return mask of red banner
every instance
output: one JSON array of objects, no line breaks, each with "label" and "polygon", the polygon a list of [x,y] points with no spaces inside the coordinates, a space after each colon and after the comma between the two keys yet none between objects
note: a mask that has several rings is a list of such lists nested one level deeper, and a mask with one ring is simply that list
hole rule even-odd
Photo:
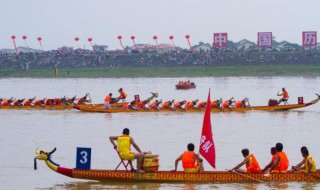
[{"label": "red banner", "polygon": [[227,33],[214,33],[214,47],[227,47],[228,45],[228,37]]},{"label": "red banner", "polygon": [[206,109],[203,122],[202,134],[200,139],[200,143],[199,150],[200,154],[206,159],[213,168],[215,168],[215,149],[212,132],[211,119],[210,110],[211,112],[210,105],[211,101],[210,100],[210,89],[209,91],[208,98],[207,100]]},{"label": "red banner", "polygon": [[272,47],[272,32],[259,32],[258,35],[258,46],[261,47]]},{"label": "red banner", "polygon": [[303,32],[302,34],[303,46],[309,46],[309,47],[313,46],[317,46],[317,32],[315,31],[306,31],[308,32]]}]

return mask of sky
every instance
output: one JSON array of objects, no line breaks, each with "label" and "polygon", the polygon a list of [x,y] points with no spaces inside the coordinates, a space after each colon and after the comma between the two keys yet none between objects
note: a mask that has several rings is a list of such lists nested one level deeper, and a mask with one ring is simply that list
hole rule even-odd
[{"label": "sky", "polygon": [[[213,44],[213,33],[227,32],[229,40],[236,42],[245,39],[255,42],[257,41],[257,32],[272,32],[277,41],[287,41],[302,44],[302,31],[315,31],[320,32],[320,0],[314,0],[223,0],[0,0],[0,15],[1,19],[0,32],[0,49],[7,48],[14,49],[11,36],[15,34],[17,46],[24,46],[23,35],[27,36],[26,44],[32,48],[41,49],[36,37],[42,37],[42,45],[44,50],[56,49],[63,46],[77,47],[84,46],[89,49],[90,45],[87,39],[91,36],[93,44],[108,45],[110,50],[121,49],[117,36],[121,34],[123,46],[133,46],[130,36],[134,35],[136,44],[154,44],[153,35],[158,36],[158,43],[170,43],[169,36],[174,35],[174,44],[187,49],[188,45],[185,35],[190,35],[190,41],[192,45],[202,42]],[[80,38],[79,42],[74,41],[75,36]]]}]

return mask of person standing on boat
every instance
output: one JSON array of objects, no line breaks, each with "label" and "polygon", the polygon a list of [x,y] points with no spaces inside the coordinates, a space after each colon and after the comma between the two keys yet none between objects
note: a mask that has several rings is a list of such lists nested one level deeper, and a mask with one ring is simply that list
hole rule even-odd
[{"label": "person standing on boat", "polygon": [[127,96],[126,92],[122,89],[124,88],[120,88],[118,91],[120,94],[120,100],[126,101],[125,100]]},{"label": "person standing on boat", "polygon": [[282,92],[280,95],[278,91],[277,95],[279,96],[283,96],[282,97],[278,102],[279,105],[281,102],[286,102],[288,100],[289,96],[288,92],[284,89],[286,88],[282,88]]},{"label": "person standing on boat", "polygon": [[306,173],[316,172],[317,171],[316,166],[316,164],[314,160],[311,155],[310,155],[308,150],[307,147],[303,146],[302,148],[301,146],[301,153],[304,159],[298,164],[296,166],[292,166],[292,170],[290,171],[302,171]]},{"label": "person standing on boat", "polygon": [[275,159],[277,151],[275,147],[271,147],[271,150],[270,151],[272,156],[271,160],[267,166],[266,165],[262,171],[262,173],[265,173],[272,165]]},{"label": "person standing on boat", "polygon": [[[244,160],[236,166],[230,170],[229,171],[233,172],[233,171],[237,172],[246,173],[260,173],[261,171],[261,169],[258,162],[253,154],[249,154],[249,149],[244,149],[241,151],[244,158]],[[239,168],[242,166],[245,165],[246,165],[246,170],[243,170]]]},{"label": "person standing on boat", "polygon": [[[177,168],[179,161],[182,161],[182,165],[184,169],[185,172],[190,173],[196,173],[203,172],[204,170],[202,162],[203,162],[203,159],[200,158],[198,154],[194,153],[194,145],[193,143],[189,143],[187,146],[187,149],[189,150],[186,151],[178,157],[175,161],[175,169],[171,171],[177,171]],[[197,160],[197,164],[196,162]]]},{"label": "person standing on boat", "polygon": [[[137,171],[140,172],[144,172],[142,169],[142,165],[145,154],[144,154],[131,136],[129,136],[130,131],[128,128],[124,128],[126,129],[123,129],[123,135],[119,136],[110,136],[109,138],[114,147],[114,149],[117,149],[118,147],[119,156],[120,154],[121,159],[130,161],[129,162],[132,170],[133,170],[132,161],[135,159],[137,159]],[[130,146],[132,145],[139,153],[137,153],[131,152]],[[116,146],[115,141],[117,141],[117,145]]]},{"label": "person standing on boat", "polygon": [[270,168],[270,171],[273,172],[287,172],[288,167],[289,165],[289,161],[286,154],[283,150],[283,144],[281,143],[277,143],[275,147],[277,151],[274,161]]},{"label": "person standing on boat", "polygon": [[103,108],[106,109],[111,109],[110,101],[112,97],[112,93],[109,93],[109,95],[105,97],[104,101],[104,105]]}]

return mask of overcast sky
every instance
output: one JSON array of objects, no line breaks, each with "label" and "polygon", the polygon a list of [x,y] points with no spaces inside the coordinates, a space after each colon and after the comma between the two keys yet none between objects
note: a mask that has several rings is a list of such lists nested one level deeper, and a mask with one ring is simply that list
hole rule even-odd
[{"label": "overcast sky", "polygon": [[[130,36],[134,34],[136,43],[144,43],[155,44],[152,37],[158,35],[158,43],[170,43],[169,36],[173,34],[175,45],[182,47],[189,47],[184,35],[189,34],[192,45],[201,41],[212,43],[213,39],[213,33],[228,32],[228,39],[236,42],[245,39],[255,42],[257,41],[257,32],[272,32],[278,42],[284,40],[301,44],[302,31],[315,31],[320,32],[320,0],[230,0],[102,0],[0,0],[0,14],[1,18],[0,33],[0,48],[13,48],[11,36],[15,34],[17,46],[23,46],[22,35],[29,37],[26,42],[32,48],[40,48],[36,37],[40,36],[43,38],[42,42],[44,50],[55,49],[64,45],[75,47],[84,45],[89,48],[88,37],[93,37],[93,44],[108,45],[110,49],[121,49],[117,36],[122,34],[124,46],[133,46]],[[74,37],[80,37],[79,44],[74,41]]]}]

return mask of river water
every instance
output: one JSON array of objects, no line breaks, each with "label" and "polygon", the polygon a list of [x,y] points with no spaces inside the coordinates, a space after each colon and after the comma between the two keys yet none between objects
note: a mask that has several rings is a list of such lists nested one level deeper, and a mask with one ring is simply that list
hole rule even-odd
[{"label": "river water", "polygon": [[[226,184],[217,183],[201,184],[188,183],[184,184],[140,183],[103,183],[69,178],[53,172],[42,161],[38,161],[38,170],[34,171],[33,166],[34,151],[38,145],[41,150],[51,151],[56,146],[57,150],[52,157],[54,161],[65,167],[74,168],[76,164],[76,147],[88,147],[92,148],[91,169],[113,169],[120,161],[108,139],[112,135],[120,135],[124,127],[130,128],[132,136],[143,151],[150,151],[160,155],[160,170],[170,170],[174,168],[174,161],[185,150],[188,143],[193,142],[198,150],[203,118],[203,113],[116,113],[112,114],[96,113],[85,113],[75,110],[56,111],[52,110],[0,110],[1,119],[0,126],[0,139],[1,143],[0,166],[1,189],[215,189],[219,188],[228,189],[279,189],[291,189],[295,188],[310,189],[320,188],[320,183],[258,183],[240,184],[236,183]],[[82,96],[89,92],[94,103],[103,103],[104,96],[110,92],[118,95],[117,91],[121,86],[128,94],[127,100],[131,100],[136,93],[143,99],[148,98],[151,92],[159,92],[159,98],[165,101],[170,99],[181,100],[191,100],[198,99],[205,101],[210,87],[212,99],[228,99],[233,96],[237,100],[249,97],[251,105],[266,105],[270,98],[278,98],[275,94],[285,86],[290,96],[289,103],[297,103],[297,98],[303,96],[306,103],[316,98],[315,93],[319,93],[320,77],[307,78],[303,77],[268,77],[264,78],[248,77],[226,77],[222,78],[138,78],[110,79],[104,78],[86,79],[0,79],[1,97],[30,98],[36,96],[38,98],[72,96]],[[300,146],[307,146],[311,154],[320,166],[320,140],[318,136],[320,132],[320,112],[319,103],[306,108],[282,112],[271,112],[253,111],[241,113],[211,113],[213,134],[216,148],[216,170],[230,169],[242,160],[241,149],[249,148],[251,153],[255,154],[262,168],[271,160],[270,147],[281,141],[292,166],[301,161]],[[176,90],[174,86],[177,81],[190,80],[196,82],[197,88],[190,90]],[[205,170],[213,170],[208,163],[204,162]],[[180,164],[179,170],[183,169]]]}]

